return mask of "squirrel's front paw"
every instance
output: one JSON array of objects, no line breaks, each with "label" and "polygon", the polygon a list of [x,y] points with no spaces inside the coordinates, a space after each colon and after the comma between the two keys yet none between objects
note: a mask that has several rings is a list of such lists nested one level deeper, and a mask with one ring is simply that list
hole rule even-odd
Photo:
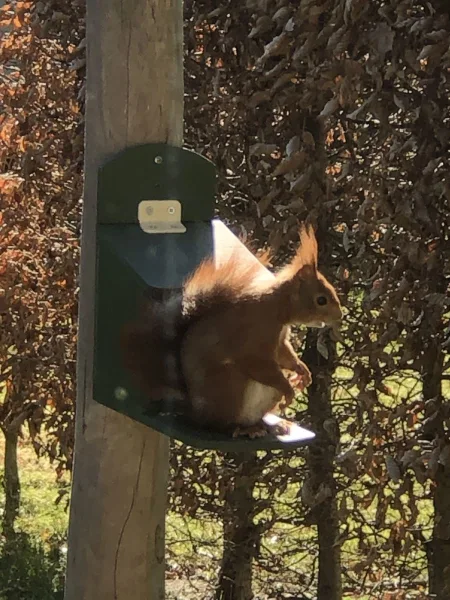
[{"label": "squirrel's front paw", "polygon": [[300,361],[296,366],[295,370],[295,374],[290,379],[290,383],[301,391],[310,385],[312,381],[312,376],[310,371],[306,364]]}]

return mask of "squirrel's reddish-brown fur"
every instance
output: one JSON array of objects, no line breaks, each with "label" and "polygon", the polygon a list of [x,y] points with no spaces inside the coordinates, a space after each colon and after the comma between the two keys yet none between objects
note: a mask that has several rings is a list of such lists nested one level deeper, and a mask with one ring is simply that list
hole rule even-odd
[{"label": "squirrel's reddish-brown fur", "polygon": [[238,427],[244,432],[258,433],[263,415],[275,408],[283,398],[286,404],[292,401],[294,394],[292,384],[283,373],[283,369],[295,373],[294,384],[301,387],[309,385],[311,378],[308,368],[297,356],[289,342],[289,325],[294,324],[317,326],[336,323],[341,317],[340,303],[333,287],[317,269],[317,244],[312,228],[302,228],[300,234],[301,243],[294,259],[271,280],[259,280],[260,266],[256,262],[250,266],[241,264],[237,254],[232,254],[227,262],[217,267],[212,260],[204,261],[183,286],[182,307],[177,299],[153,309],[152,324],[134,338],[131,330],[123,337],[130,368],[130,346],[135,348],[134,356],[138,355],[139,367],[133,366],[151,399],[163,394],[177,394],[186,398],[187,411],[195,421],[214,428],[227,429]]}]

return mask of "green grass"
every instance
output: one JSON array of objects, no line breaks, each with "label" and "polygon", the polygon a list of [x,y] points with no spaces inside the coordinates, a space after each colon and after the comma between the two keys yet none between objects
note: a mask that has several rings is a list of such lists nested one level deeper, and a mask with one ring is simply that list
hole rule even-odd
[{"label": "green grass", "polygon": [[[21,504],[19,516],[16,522],[16,529],[24,532],[45,543],[52,538],[65,539],[68,522],[68,515],[65,509],[65,500],[56,505],[56,501],[62,488],[69,488],[69,479],[67,475],[57,484],[55,477],[55,472],[49,461],[44,457],[38,459],[31,445],[25,441],[19,442],[18,457],[21,486]],[[4,441],[0,438],[0,461],[2,466],[4,457]],[[3,511],[4,499],[4,491],[2,485],[0,491],[0,507]]]}]

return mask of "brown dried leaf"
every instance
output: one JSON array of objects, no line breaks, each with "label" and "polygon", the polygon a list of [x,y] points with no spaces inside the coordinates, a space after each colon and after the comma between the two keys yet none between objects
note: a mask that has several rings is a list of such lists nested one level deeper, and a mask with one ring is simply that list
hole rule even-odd
[{"label": "brown dried leaf", "polygon": [[289,156],[300,149],[301,140],[300,140],[299,136],[293,136],[289,141],[286,146],[286,152],[287,156]]},{"label": "brown dried leaf", "polygon": [[266,59],[271,57],[276,56],[282,55],[286,53],[289,47],[290,39],[286,32],[284,32],[277,36],[269,43],[264,47],[264,53],[261,59]]},{"label": "brown dried leaf", "polygon": [[377,52],[381,60],[384,60],[385,56],[388,52],[392,51],[395,34],[394,30],[386,23],[382,22],[377,25],[375,29],[371,32],[368,37],[371,45],[373,49]]},{"label": "brown dried leaf", "polygon": [[258,91],[251,95],[248,102],[250,107],[251,108],[255,108],[261,104],[265,102],[269,102],[271,98],[271,92],[267,90],[265,91]]},{"label": "brown dried leaf", "polygon": [[291,154],[282,160],[276,168],[274,172],[274,176],[278,176],[287,174],[298,169],[304,165],[306,158],[306,153],[302,151],[296,151]]},{"label": "brown dried leaf", "polygon": [[273,153],[277,150],[277,146],[274,144],[257,143],[250,146],[249,151],[249,157],[255,156],[256,157],[267,155],[269,155]]},{"label": "brown dried leaf", "polygon": [[339,102],[338,98],[334,97],[335,98],[330,99],[325,105],[319,115],[320,118],[325,119],[332,115],[339,107]]},{"label": "brown dried leaf", "polygon": [[389,476],[393,481],[397,483],[400,480],[401,476],[401,472],[399,467],[397,463],[393,457],[389,455],[386,455],[385,460],[387,471],[389,475]]},{"label": "brown dried leaf", "polygon": [[289,19],[291,14],[292,9],[288,6],[282,6],[282,7],[278,9],[275,13],[272,18],[273,21],[276,21],[278,26],[284,26]]},{"label": "brown dried leaf", "polygon": [[264,214],[270,206],[275,198],[276,198],[279,192],[275,189],[273,189],[261,199],[258,203],[258,208],[260,216],[264,215]]},{"label": "brown dried leaf", "polygon": [[303,192],[308,186],[310,182],[311,173],[311,169],[312,168],[308,167],[305,172],[300,175],[295,181],[291,183],[290,187],[290,191],[293,193],[299,194]]},{"label": "brown dried leaf", "polygon": [[263,15],[257,19],[255,26],[252,29],[248,37],[251,39],[258,37],[269,31],[273,25],[272,20],[268,15]]}]

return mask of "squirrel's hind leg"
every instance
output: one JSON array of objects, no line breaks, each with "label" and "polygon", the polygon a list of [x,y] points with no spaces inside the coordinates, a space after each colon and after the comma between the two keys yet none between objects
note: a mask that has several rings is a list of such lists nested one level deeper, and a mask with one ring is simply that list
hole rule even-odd
[{"label": "squirrel's hind leg", "polygon": [[258,438],[266,436],[269,432],[269,427],[263,420],[258,423],[253,425],[247,426],[242,426],[240,425],[236,426],[232,434],[234,438],[246,436],[252,439]]},{"label": "squirrel's hind leg", "polygon": [[263,437],[269,434],[277,436],[289,435],[291,426],[289,422],[283,420],[278,423],[272,425],[268,424],[263,421],[251,426],[237,426],[233,432],[233,437],[247,436],[252,439]]},{"label": "squirrel's hind leg", "polygon": [[242,403],[247,381],[245,377],[230,364],[218,364],[213,361],[204,359],[195,370],[188,371],[186,379],[188,389],[189,401],[192,419],[200,425],[223,431],[232,431],[234,426],[239,422],[239,416],[242,411]]}]

